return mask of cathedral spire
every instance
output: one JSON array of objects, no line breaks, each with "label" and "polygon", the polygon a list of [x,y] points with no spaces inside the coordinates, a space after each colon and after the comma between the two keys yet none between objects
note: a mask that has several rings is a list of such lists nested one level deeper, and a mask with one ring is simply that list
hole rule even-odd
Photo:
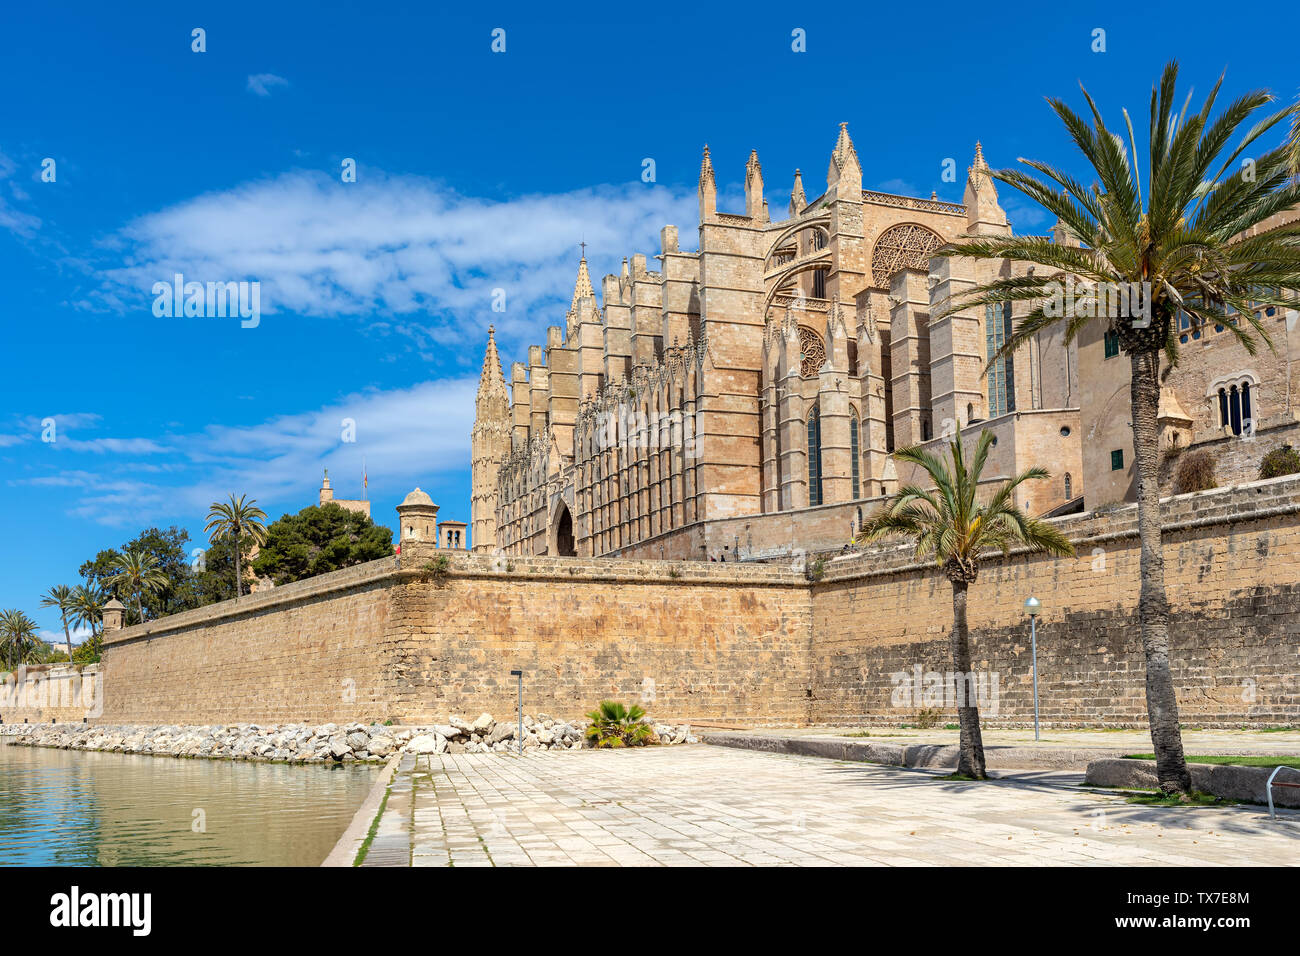
[{"label": "cathedral spire", "polygon": [[485,417],[485,413],[489,414],[501,412],[503,407],[508,413],[508,398],[500,359],[494,337],[495,327],[489,325],[489,333],[476,401],[478,417]]},{"label": "cathedral spire", "polygon": [[698,189],[699,215],[701,222],[713,219],[716,215],[717,188],[708,145],[704,146]]},{"label": "cathedral spire", "polygon": [[861,188],[862,171],[855,148],[847,129],[847,122],[840,122],[837,140],[829,164],[827,183],[829,189],[843,180],[851,187]]},{"label": "cathedral spire", "polygon": [[807,200],[802,181],[800,169],[796,169],[794,179],[794,183],[792,189],[790,205],[790,215],[798,215],[807,205]]},{"label": "cathedral spire", "polygon": [[584,248],[584,253],[580,261],[569,314],[573,315],[577,313],[579,302],[585,298],[595,298],[594,289],[591,282]]},{"label": "cathedral spire", "polygon": [[968,170],[968,177],[963,199],[966,209],[968,234],[1009,234],[1009,226],[1005,212],[1000,205],[989,166],[984,156],[981,143],[977,141],[973,161]]},{"label": "cathedral spire", "polygon": [[752,219],[761,221],[764,217],[763,177],[756,149],[751,151],[746,167],[745,191],[746,203],[746,214]]}]

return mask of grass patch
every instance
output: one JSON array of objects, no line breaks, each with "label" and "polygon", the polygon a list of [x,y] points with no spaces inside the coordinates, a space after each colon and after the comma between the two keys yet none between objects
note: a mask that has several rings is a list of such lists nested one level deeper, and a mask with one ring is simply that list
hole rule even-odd
[{"label": "grass patch", "polygon": [[[1189,755],[1185,757],[1186,763],[1268,767],[1285,766],[1300,770],[1300,757],[1290,756],[1258,755]],[[1127,754],[1123,759],[1155,760],[1155,754]]]},{"label": "grass patch", "polygon": [[379,808],[371,824],[366,837],[359,848],[352,865],[356,867],[361,866],[376,836],[380,820],[385,810],[388,798],[391,792],[391,784],[386,789]]},{"label": "grass patch", "polygon": [[1190,795],[1180,794],[1167,795],[1159,791],[1153,791],[1149,794],[1133,795],[1126,797],[1126,803],[1138,805],[1169,807],[1196,806],[1213,807],[1235,805],[1236,801],[1230,800],[1199,791],[1193,791]]}]

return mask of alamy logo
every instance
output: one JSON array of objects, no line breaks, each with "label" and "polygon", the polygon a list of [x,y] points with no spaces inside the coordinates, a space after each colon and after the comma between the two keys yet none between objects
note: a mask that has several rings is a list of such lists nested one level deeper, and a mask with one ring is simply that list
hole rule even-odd
[{"label": "alamy logo", "polygon": [[916,664],[911,672],[901,671],[891,674],[892,685],[891,706],[897,708],[978,707],[995,716],[1000,712],[1000,676],[998,672],[981,673],[972,671],[968,673],[927,671]]},{"label": "alamy logo", "polygon": [[1142,329],[1150,327],[1152,308],[1152,291],[1150,282],[1132,282],[1076,283],[1068,276],[1064,284],[1054,281],[1045,287],[1048,293],[1043,306],[1045,315],[1052,318],[1066,318],[1079,317],[1129,319],[1131,328]]},{"label": "alamy logo", "polygon": [[154,284],[151,290],[155,297],[152,313],[157,317],[173,317],[241,318],[241,328],[256,328],[260,323],[260,281],[186,282],[182,273],[175,273],[171,283],[159,281]]},{"label": "alamy logo", "polygon": [[81,893],[78,886],[72,885],[70,893],[56,893],[51,898],[50,925],[56,927],[131,927],[135,936],[149,936],[151,929],[151,893]]}]

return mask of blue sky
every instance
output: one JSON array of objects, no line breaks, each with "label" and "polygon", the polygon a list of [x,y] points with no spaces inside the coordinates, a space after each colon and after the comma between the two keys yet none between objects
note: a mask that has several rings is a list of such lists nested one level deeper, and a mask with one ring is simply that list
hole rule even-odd
[{"label": "blue sky", "polygon": [[[0,607],[21,607],[52,631],[58,620],[36,602],[48,585],[74,582],[80,562],[152,525],[181,524],[199,544],[207,502],[231,492],[253,495],[273,518],[314,502],[322,468],[329,467],[339,496],[357,496],[364,458],[376,519],[393,525],[395,502],[419,483],[451,518],[469,518],[469,427],[486,326],[495,321],[507,364],[564,317],[582,239],[595,277],[617,270],[624,254],[656,254],[659,225],[672,221],[691,245],[701,145],[710,143],[725,208],[739,209],[746,155],[758,148],[774,216],[783,213],[794,169],[802,168],[809,196],[819,193],[839,121],[849,122],[869,187],[958,200],[976,138],[995,167],[1027,155],[1072,167],[1075,157],[1042,97],[1059,94],[1081,108],[1080,79],[1118,124],[1122,106],[1141,116],[1162,63],[1176,55],[1199,95],[1227,68],[1226,95],[1261,86],[1294,97],[1297,72],[1277,45],[1259,49],[1260,21],[1206,4],[1128,5],[1007,6],[951,5],[568,5],[318,4],[9,4],[0,24],[0,302],[3,306],[0,398],[0,491],[4,523]],[[260,325],[243,329],[236,318],[155,318],[151,286],[179,271],[194,280],[259,280],[263,293]],[[1044,215],[1004,189],[1001,197],[1020,231],[1046,231]],[[1291,36],[1298,16],[1272,6],[1270,36]],[[341,162],[356,160],[357,182],[340,182]],[[506,289],[506,312],[491,311],[492,289]],[[191,51],[193,28],[206,31],[206,53]],[[506,53],[490,51],[496,27],[506,30]],[[356,442],[342,442],[342,419],[356,421]],[[946,158],[961,172],[955,184],[940,179]],[[656,183],[641,181],[644,158],[655,160]],[[806,31],[806,52],[791,51],[794,29]],[[55,182],[41,181],[43,159],[55,160]],[[42,441],[42,420],[54,419],[56,441]],[[1105,53],[1092,52],[1095,29],[1105,30]]]}]

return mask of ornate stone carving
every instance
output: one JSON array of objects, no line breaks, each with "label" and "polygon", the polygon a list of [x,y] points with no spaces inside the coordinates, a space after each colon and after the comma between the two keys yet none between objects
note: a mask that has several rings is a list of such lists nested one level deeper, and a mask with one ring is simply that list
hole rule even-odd
[{"label": "ornate stone carving", "polygon": [[923,226],[912,223],[903,223],[891,227],[883,232],[873,247],[872,256],[872,271],[875,284],[879,287],[887,288],[893,275],[901,269],[910,268],[925,269],[930,257],[944,243],[940,236]]},{"label": "ornate stone carving", "polygon": [[798,331],[801,357],[800,374],[805,377],[816,376],[826,361],[825,347],[821,336],[814,330],[805,326],[799,326]]}]

